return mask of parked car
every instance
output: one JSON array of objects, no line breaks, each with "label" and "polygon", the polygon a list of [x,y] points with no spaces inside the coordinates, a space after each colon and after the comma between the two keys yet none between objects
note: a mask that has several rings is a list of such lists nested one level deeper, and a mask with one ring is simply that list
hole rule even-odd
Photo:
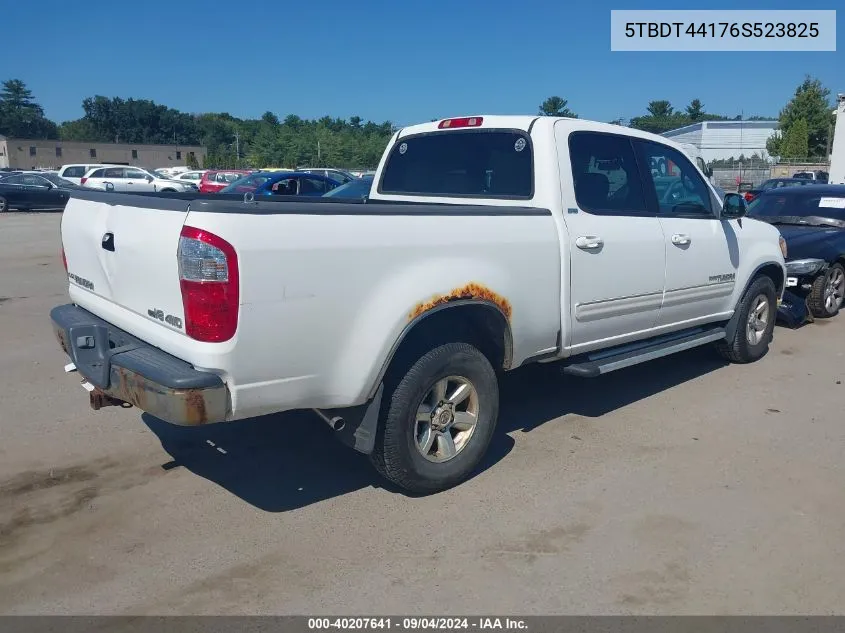
[{"label": "parked car", "polygon": [[363,176],[346,183],[324,194],[323,197],[328,197],[342,199],[364,199],[368,197],[374,180],[373,176]]},{"label": "parked car", "polygon": [[203,175],[208,170],[193,170],[184,172],[174,176],[173,179],[179,181],[184,181],[192,183],[198,188]]},{"label": "parked car", "polygon": [[222,193],[244,193],[251,192],[258,196],[274,196],[285,195],[308,196],[321,196],[327,192],[339,186],[338,182],[317,174],[296,172],[257,172],[235,181],[219,192]]},{"label": "parked car", "polygon": [[71,190],[78,189],[78,186],[53,174],[13,174],[0,179],[0,213],[14,209],[25,210],[58,209],[64,208],[70,196]]},{"label": "parked car", "polygon": [[58,176],[77,185],[81,185],[81,179],[92,169],[108,166],[120,167],[120,165],[113,165],[106,163],[104,164],[71,164],[63,165],[58,171]]},{"label": "parked car", "polygon": [[190,168],[186,166],[173,166],[169,167],[157,168],[154,170],[167,175],[168,177],[172,178],[186,172],[190,171]]},{"label": "parked car", "polygon": [[344,170],[328,168],[301,168],[296,171],[314,174],[317,174],[335,181],[340,184],[344,184],[353,180],[356,179],[356,176]]},{"label": "parked car", "polygon": [[253,172],[232,182],[218,192],[221,193],[242,193],[255,192],[258,187],[275,176],[280,178],[279,174],[292,172],[288,171],[270,171],[260,170],[262,171]]},{"label": "parked car", "polygon": [[821,170],[816,170],[814,171],[800,171],[793,174],[793,178],[813,181],[822,184],[828,184],[829,173]]},{"label": "parked car", "polygon": [[80,184],[86,188],[124,192],[176,192],[197,191],[196,186],[192,183],[162,178],[150,171],[137,167],[101,167],[88,171],[81,179]]},{"label": "parked car", "polygon": [[759,187],[746,190],[743,194],[748,203],[752,202],[761,192],[784,187],[795,186],[800,186],[812,184],[812,180],[797,178],[774,178],[764,181]]},{"label": "parked car", "polygon": [[217,193],[233,182],[253,172],[253,170],[208,170],[201,177],[198,187],[199,191],[203,193]]},{"label": "parked car", "polygon": [[768,191],[760,195],[749,207],[748,216],[776,226],[786,240],[789,254],[786,265],[790,286],[806,292],[809,297],[808,306],[813,316],[819,318],[828,318],[836,315],[841,309],[845,295],[845,185],[818,185],[810,187],[793,187]]},{"label": "parked car", "polygon": [[[498,373],[536,362],[560,361],[565,374],[592,377],[702,345],[714,344],[723,357],[738,364],[757,361],[767,353],[785,280],[784,243],[776,227],[743,216],[747,206],[740,194],[726,194],[723,206],[712,187],[674,141],[647,132],[578,119],[529,116],[475,116],[409,126],[394,134],[381,160],[369,199],[358,201],[157,197],[117,207],[118,194],[91,193],[68,202],[61,231],[72,304],[55,307],[50,314],[60,345],[69,354],[94,408],[129,403],[176,425],[208,424],[295,409],[313,409],[341,440],[369,456],[377,471],[400,487],[417,492],[439,491],[467,479],[484,457],[495,429],[499,406]],[[671,161],[679,168],[659,197],[648,165],[652,159]]]}]

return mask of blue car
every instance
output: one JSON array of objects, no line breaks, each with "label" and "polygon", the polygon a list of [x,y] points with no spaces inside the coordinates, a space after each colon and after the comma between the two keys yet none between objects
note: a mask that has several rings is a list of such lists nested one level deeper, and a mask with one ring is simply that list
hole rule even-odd
[{"label": "blue car", "polygon": [[341,183],[321,175],[302,172],[256,172],[235,181],[220,191],[220,193],[239,193],[243,194],[251,192],[256,196],[321,196],[338,187]]},{"label": "blue car", "polygon": [[341,199],[363,199],[368,197],[374,180],[373,176],[364,176],[346,183],[337,188],[330,191],[323,196]]}]

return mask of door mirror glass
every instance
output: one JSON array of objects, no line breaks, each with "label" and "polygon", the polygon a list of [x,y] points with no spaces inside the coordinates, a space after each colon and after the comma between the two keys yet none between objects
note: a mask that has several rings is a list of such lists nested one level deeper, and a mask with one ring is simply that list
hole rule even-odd
[{"label": "door mirror glass", "polygon": [[146,181],[149,183],[153,182],[154,178],[152,176],[148,175],[146,177]]},{"label": "door mirror glass", "polygon": [[721,217],[730,219],[743,217],[747,211],[747,203],[745,199],[741,194],[735,193],[726,193],[724,199]]}]

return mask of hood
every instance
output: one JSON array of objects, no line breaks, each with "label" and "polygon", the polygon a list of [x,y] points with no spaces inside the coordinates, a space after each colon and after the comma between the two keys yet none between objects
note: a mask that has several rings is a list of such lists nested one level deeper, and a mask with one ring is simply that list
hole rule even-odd
[{"label": "hood", "polygon": [[780,231],[787,243],[788,255],[790,259],[817,257],[829,259],[825,251],[832,247],[832,243],[841,241],[845,245],[845,230],[828,227],[800,226],[789,225],[781,225],[776,227]]}]

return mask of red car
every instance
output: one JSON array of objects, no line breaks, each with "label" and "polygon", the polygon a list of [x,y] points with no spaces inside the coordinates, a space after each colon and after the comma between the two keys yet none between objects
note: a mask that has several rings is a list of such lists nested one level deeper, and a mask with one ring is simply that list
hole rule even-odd
[{"label": "red car", "polygon": [[252,170],[236,170],[210,170],[204,173],[199,183],[198,188],[201,193],[216,193],[235,181],[253,172]]}]

